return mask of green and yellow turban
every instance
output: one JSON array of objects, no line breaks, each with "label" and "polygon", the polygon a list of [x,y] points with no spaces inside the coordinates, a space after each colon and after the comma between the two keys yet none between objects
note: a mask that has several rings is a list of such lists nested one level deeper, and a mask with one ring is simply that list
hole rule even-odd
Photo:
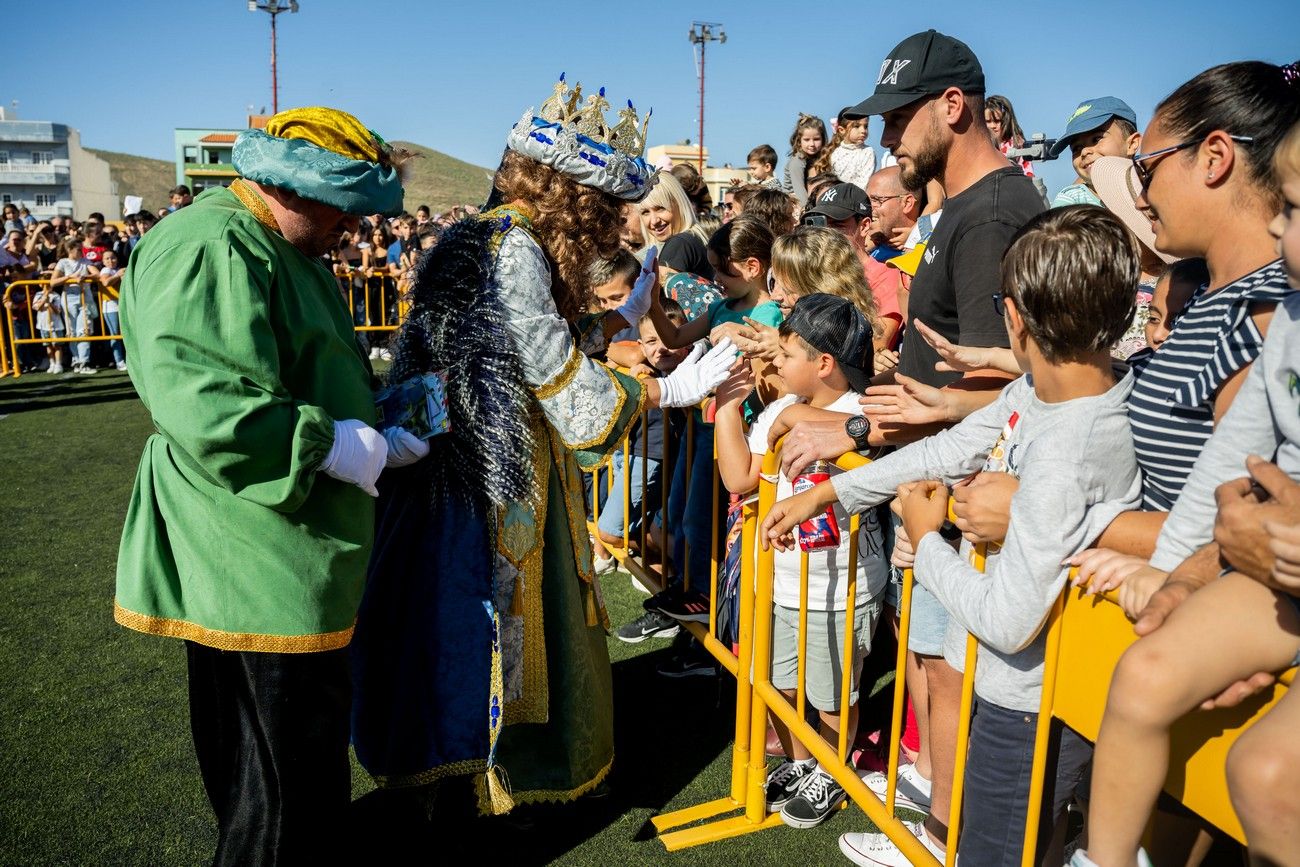
[{"label": "green and yellow turban", "polygon": [[251,129],[240,134],[233,148],[232,163],[241,176],[256,182],[292,191],[303,197],[335,207],[347,213],[396,215],[402,212],[403,192],[400,176],[390,157],[391,147],[350,113],[324,107],[307,107],[283,111],[270,118],[264,131]]}]

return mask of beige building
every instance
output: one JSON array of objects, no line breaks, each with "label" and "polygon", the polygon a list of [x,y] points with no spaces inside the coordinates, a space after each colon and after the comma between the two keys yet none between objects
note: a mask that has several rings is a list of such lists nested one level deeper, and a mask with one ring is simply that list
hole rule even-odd
[{"label": "beige building", "polygon": [[[721,204],[723,191],[732,186],[735,181],[745,182],[748,177],[746,167],[733,167],[729,165],[713,166],[708,165],[708,148],[704,147],[703,154],[704,170],[702,174],[715,205]],[[666,160],[674,165],[686,163],[698,169],[701,161],[700,146],[688,143],[657,145],[647,149],[645,159],[653,166],[662,164]]]}]

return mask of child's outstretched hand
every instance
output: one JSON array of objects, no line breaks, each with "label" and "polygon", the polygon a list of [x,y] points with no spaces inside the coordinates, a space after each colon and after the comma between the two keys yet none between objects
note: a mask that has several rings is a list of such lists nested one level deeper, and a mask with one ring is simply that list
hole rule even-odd
[{"label": "child's outstretched hand", "polygon": [[907,534],[915,548],[926,534],[940,529],[948,514],[949,489],[939,481],[925,480],[916,483],[905,489],[901,487],[899,495],[902,521]]},{"label": "child's outstretched hand", "polygon": [[754,379],[752,368],[746,364],[740,366],[729,375],[716,389],[715,396],[718,408],[720,409],[733,405],[737,405],[747,397],[754,387]]},{"label": "child's outstretched hand", "polygon": [[1077,567],[1077,572],[1071,580],[1071,587],[1086,587],[1085,593],[1089,595],[1106,592],[1121,586],[1128,578],[1148,563],[1143,558],[1127,555],[1107,548],[1092,548],[1076,553],[1062,564]]},{"label": "child's outstretched hand", "polygon": [[758,533],[763,549],[775,548],[780,551],[792,550],[795,545],[793,530],[800,523],[820,513],[837,500],[833,486],[828,482],[822,482],[808,490],[773,504]]},{"label": "child's outstretched hand", "polygon": [[1146,608],[1152,596],[1163,587],[1169,577],[1167,573],[1143,563],[1139,567],[1128,574],[1119,585],[1119,598],[1121,606],[1130,620],[1136,620],[1141,612]]}]

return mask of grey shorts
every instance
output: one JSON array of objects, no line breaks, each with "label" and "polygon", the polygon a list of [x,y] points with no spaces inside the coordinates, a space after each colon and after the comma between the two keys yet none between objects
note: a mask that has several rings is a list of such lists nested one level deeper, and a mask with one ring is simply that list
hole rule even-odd
[{"label": "grey shorts", "polygon": [[[809,611],[808,613],[805,679],[805,690],[809,703],[820,711],[839,712],[842,683],[845,611]],[[796,689],[798,682],[798,640],[799,610],[775,604],[772,643],[773,653],[771,675],[773,685],[782,690]],[[851,672],[849,703],[857,703],[862,661],[871,650],[872,640],[883,606],[883,594],[858,606],[854,613],[854,636],[856,649]]]}]

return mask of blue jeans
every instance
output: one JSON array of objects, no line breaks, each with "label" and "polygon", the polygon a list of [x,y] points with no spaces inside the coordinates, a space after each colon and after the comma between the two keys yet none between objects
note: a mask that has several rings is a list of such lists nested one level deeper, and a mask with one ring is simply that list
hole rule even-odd
[{"label": "blue jeans", "polygon": [[[105,323],[106,333],[111,334],[116,334],[120,333],[120,328],[119,315],[117,311],[109,311],[105,310],[103,315]],[[125,360],[124,346],[122,340],[115,339],[109,342],[110,344],[115,362],[120,363]]]},{"label": "blue jeans", "polygon": [[[635,537],[640,531],[643,499],[646,503],[646,515],[652,521],[658,510],[661,498],[662,480],[659,460],[644,458],[634,453],[630,459],[629,490],[629,503],[631,512],[628,518],[628,528],[630,536]],[[623,502],[624,454],[620,450],[611,457],[613,492],[603,497],[602,507],[597,524],[600,532],[622,537],[624,519]],[[645,465],[646,487],[643,491],[642,469]]]},{"label": "blue jeans", "polygon": [[[969,755],[965,776],[964,812],[958,853],[960,862],[975,865],[1003,865],[1015,867],[1021,863],[1037,714],[1003,708],[976,696],[970,732]],[[1036,860],[1040,860],[1056,820],[1060,818],[1083,779],[1092,757],[1092,746],[1073,731],[1054,720],[1047,748],[1049,752],[1038,838]]]},{"label": "blue jeans", "polygon": [[[64,303],[64,314],[69,335],[76,337],[87,336],[94,333],[94,319],[99,315],[94,303],[93,296],[89,297],[89,303],[84,303],[84,298],[89,295],[90,290],[85,290],[86,296],[80,287],[75,287],[65,292]],[[83,341],[75,344],[75,350],[73,354],[73,363],[82,366],[88,365],[90,361],[90,341]]]},{"label": "blue jeans", "polygon": [[[686,558],[685,547],[689,542],[689,568],[692,589],[707,589],[711,565],[711,541],[714,525],[712,510],[713,454],[713,427],[696,420],[693,426],[693,457],[689,490],[685,482],[686,470],[686,442],[680,441],[675,449],[674,474],[670,490],[668,508],[668,527],[673,536],[673,559],[678,572],[672,583],[681,585],[685,571]],[[722,499],[720,509],[725,510],[726,500]]]}]

